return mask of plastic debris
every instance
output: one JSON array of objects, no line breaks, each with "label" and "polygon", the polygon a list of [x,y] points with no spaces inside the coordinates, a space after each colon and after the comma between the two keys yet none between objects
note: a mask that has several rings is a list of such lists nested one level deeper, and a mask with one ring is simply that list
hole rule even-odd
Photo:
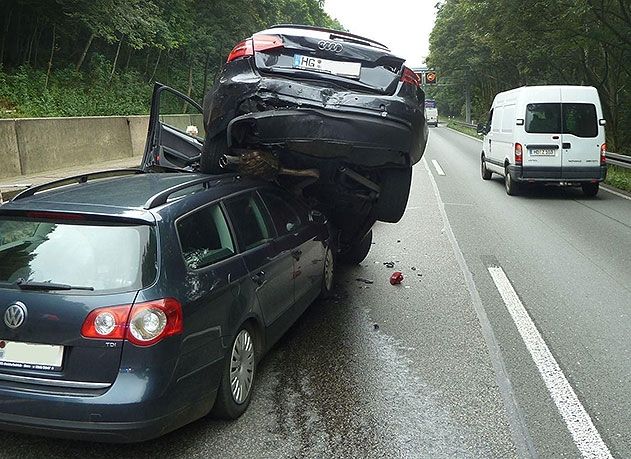
[{"label": "plastic debris", "polygon": [[412,266],[411,269],[412,271],[416,271],[416,267]]},{"label": "plastic debris", "polygon": [[382,264],[388,268],[394,268],[395,264],[394,262],[390,261],[389,262],[385,262]]},{"label": "plastic debris", "polygon": [[374,330],[379,330],[379,326],[376,322],[373,326],[374,328]]},{"label": "plastic debris", "polygon": [[373,280],[361,277],[357,278],[356,277],[356,281],[365,283],[366,284],[373,284],[374,282]]},{"label": "plastic debris", "polygon": [[391,275],[390,279],[390,283],[391,285],[395,285],[399,284],[403,281],[404,277],[402,273],[398,271],[396,271]]}]

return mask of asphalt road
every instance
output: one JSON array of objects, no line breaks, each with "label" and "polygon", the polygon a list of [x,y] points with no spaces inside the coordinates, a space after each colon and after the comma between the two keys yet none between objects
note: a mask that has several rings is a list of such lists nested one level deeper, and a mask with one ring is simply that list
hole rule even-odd
[{"label": "asphalt road", "polygon": [[[203,419],[155,441],[137,445],[118,446],[56,440],[0,432],[0,457],[38,458],[45,457],[145,457],[378,458],[579,457],[586,444],[617,457],[631,457],[631,201],[605,192],[586,200],[579,191],[554,188],[532,190],[519,197],[507,197],[499,178],[483,183],[478,172],[479,142],[443,128],[432,129],[425,160],[416,166],[408,211],[399,224],[376,224],[371,252],[361,266],[338,270],[336,298],[315,303],[261,363],[252,404],[246,414],[233,424]],[[559,410],[573,403],[555,403],[556,386],[548,388],[490,272],[502,269],[524,307],[583,409],[606,450],[586,438],[573,438]],[[391,286],[387,281],[395,269],[404,272],[403,285]],[[394,261],[394,269],[383,265]]]}]

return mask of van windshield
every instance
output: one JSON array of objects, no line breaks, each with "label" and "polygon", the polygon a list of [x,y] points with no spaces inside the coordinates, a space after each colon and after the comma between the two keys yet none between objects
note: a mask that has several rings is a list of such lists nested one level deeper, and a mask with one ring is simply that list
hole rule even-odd
[{"label": "van windshield", "polygon": [[10,218],[0,217],[0,284],[16,284],[20,282],[53,283],[90,287],[95,291],[130,291],[152,284],[156,276],[156,244],[154,228],[143,225],[118,225],[84,222]]},{"label": "van windshield", "polygon": [[596,109],[594,104],[579,103],[534,103],[527,105],[525,128],[527,133],[567,134],[571,134],[580,137],[596,137],[598,134],[598,128],[596,114]]}]

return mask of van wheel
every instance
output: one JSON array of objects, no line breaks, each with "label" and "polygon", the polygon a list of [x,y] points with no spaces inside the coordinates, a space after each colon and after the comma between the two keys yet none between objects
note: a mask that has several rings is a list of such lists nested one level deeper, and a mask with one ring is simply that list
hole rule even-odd
[{"label": "van wheel", "polygon": [[216,417],[229,420],[237,419],[245,412],[250,402],[256,374],[257,344],[253,330],[248,324],[244,324],[237,333],[228,352],[225,365],[212,414]]},{"label": "van wheel", "polygon": [[356,265],[363,261],[369,253],[372,243],[372,239],[373,233],[371,229],[364,237],[361,241],[358,241],[352,245],[349,249],[345,251],[340,254],[340,260],[346,264],[352,265]]},{"label": "van wheel", "polygon": [[505,169],[505,189],[507,194],[511,196],[514,196],[518,195],[519,191],[519,184],[513,180],[509,172],[507,166]]},{"label": "van wheel", "polygon": [[596,196],[599,190],[599,183],[583,183],[581,186],[583,192],[586,196],[591,197]]},{"label": "van wheel", "polygon": [[481,176],[483,180],[490,180],[492,176],[492,172],[487,169],[484,155],[482,155],[481,158]]},{"label": "van wheel", "polygon": [[411,183],[412,169],[410,166],[405,168],[394,168],[386,169],[382,174],[380,185],[381,190],[380,195],[375,204],[375,212],[377,219],[384,222],[395,223],[401,219],[405,211],[407,205]]},{"label": "van wheel", "polygon": [[200,159],[200,172],[207,174],[219,174],[227,172],[219,166],[219,161],[222,156],[226,154],[228,149],[227,145],[226,132],[222,131],[214,137],[205,139]]}]

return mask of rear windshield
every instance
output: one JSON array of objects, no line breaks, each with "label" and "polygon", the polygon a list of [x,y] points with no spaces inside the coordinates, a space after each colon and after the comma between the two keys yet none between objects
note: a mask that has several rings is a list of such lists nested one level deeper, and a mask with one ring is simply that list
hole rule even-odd
[{"label": "rear windshield", "polygon": [[596,109],[593,104],[579,103],[534,103],[527,105],[526,122],[526,132],[531,133],[570,134],[580,137],[596,137],[598,134],[598,128],[596,114]]},{"label": "rear windshield", "polygon": [[436,108],[436,102],[435,100],[427,99],[425,101],[425,108]]},{"label": "rear windshield", "polygon": [[20,219],[0,217],[0,283],[14,283],[20,279],[26,282],[50,282],[92,288],[96,291],[128,291],[142,288],[154,282],[157,273],[156,262],[156,240],[153,228],[145,225],[106,225],[99,223],[78,223],[63,221]]}]

